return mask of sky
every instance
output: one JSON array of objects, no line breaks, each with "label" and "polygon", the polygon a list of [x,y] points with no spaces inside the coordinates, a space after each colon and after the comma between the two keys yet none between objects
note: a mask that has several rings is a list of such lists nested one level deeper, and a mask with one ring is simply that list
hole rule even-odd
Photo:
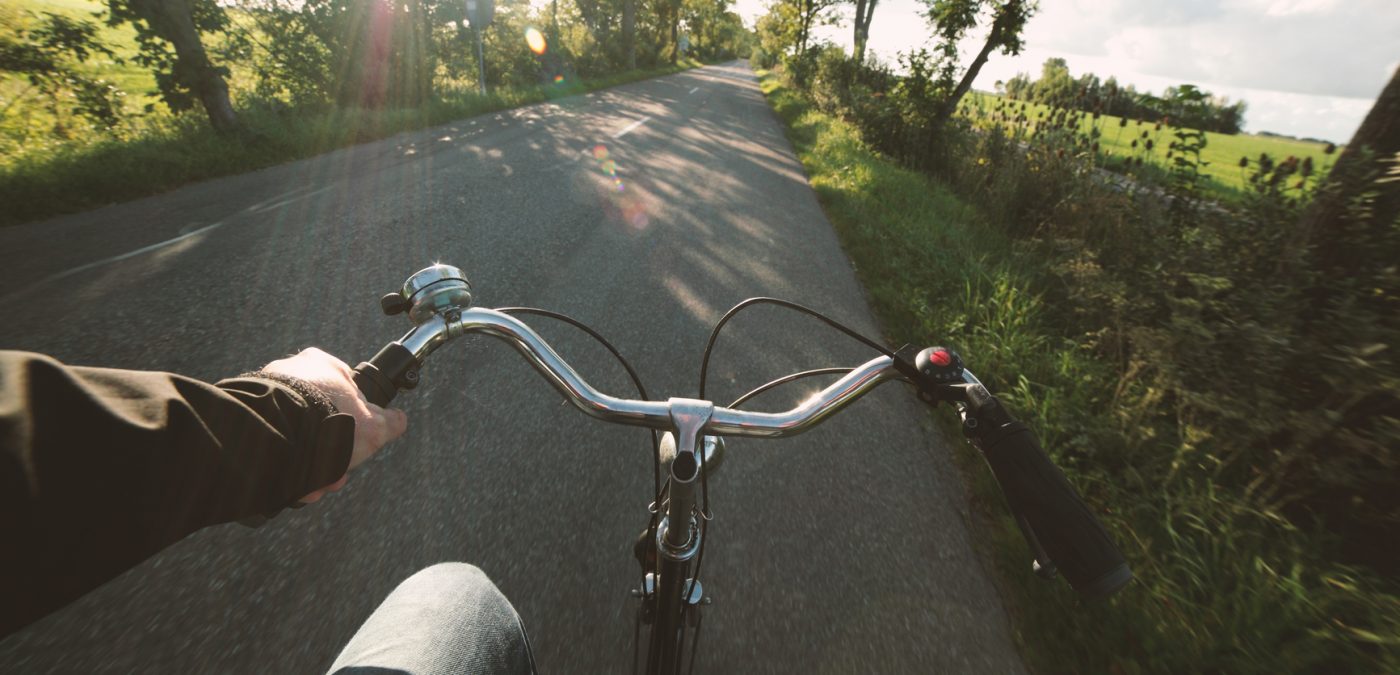
[{"label": "sky", "polygon": [[[1400,0],[1040,0],[1040,9],[1029,21],[1024,34],[1026,47],[1017,57],[994,53],[975,81],[976,88],[991,91],[998,80],[1007,80],[1020,71],[1037,78],[1042,64],[1049,57],[1064,57],[1073,76],[1088,72],[1158,93],[1167,86],[1190,82],[1215,94],[1247,102],[1246,131],[1265,131],[1343,142],[1349,140],[1400,61]],[[898,52],[927,46],[930,30],[921,15],[925,5],[918,0],[879,0],[871,26],[870,47],[884,60],[894,64]],[[815,35],[849,48],[851,4],[840,27],[822,27]],[[764,13],[767,0],[736,0],[736,11],[750,23]],[[961,46],[966,64],[976,54],[986,33],[972,34]]]}]

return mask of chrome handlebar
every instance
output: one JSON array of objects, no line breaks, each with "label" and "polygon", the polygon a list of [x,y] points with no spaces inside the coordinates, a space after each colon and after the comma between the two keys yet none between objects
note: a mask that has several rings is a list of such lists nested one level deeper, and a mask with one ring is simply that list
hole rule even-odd
[{"label": "chrome handlebar", "polygon": [[708,417],[699,428],[704,434],[720,436],[778,437],[794,435],[809,429],[885,381],[902,378],[890,357],[883,356],[870,360],[792,409],[784,412],[770,413],[738,410],[684,398],[672,398],[666,401],[648,401],[617,398],[599,391],[582,378],[540,335],[519,319],[495,310],[483,308],[449,309],[421,322],[396,343],[412,354],[414,360],[420,367],[431,353],[454,338],[473,333],[481,333],[501,338],[513,347],[573,405],[588,415],[613,423],[677,431],[676,409],[683,406],[691,410],[698,406],[709,409]]},{"label": "chrome handlebar", "polygon": [[[418,371],[431,353],[454,338],[477,332],[501,338],[511,345],[574,406],[590,416],[614,423],[672,431],[677,435],[677,457],[687,459],[673,466],[673,477],[685,482],[685,469],[705,436],[785,437],[808,430],[886,380],[920,377],[921,397],[935,401],[924,380],[935,372],[926,360],[920,365],[884,356],[867,361],[791,410],[775,413],[753,412],[717,406],[709,401],[673,397],[664,402],[626,399],[610,396],[589,385],[539,334],[517,318],[496,310],[472,307],[471,286],[460,269],[439,263],[413,274],[400,291],[382,297],[381,306],[387,314],[406,313],[414,326],[403,338],[385,347],[372,360],[355,367],[355,382],[370,401],[385,406],[400,389],[417,386]],[[986,391],[959,363],[943,370],[942,384],[962,383]],[[928,348],[912,360],[927,359],[936,350]],[[942,351],[943,366],[947,366],[952,353]]]}]

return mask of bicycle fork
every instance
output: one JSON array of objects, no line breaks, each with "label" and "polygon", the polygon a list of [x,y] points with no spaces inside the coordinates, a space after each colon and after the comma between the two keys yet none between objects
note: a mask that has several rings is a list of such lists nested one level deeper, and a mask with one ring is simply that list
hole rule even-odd
[{"label": "bicycle fork", "polygon": [[[689,575],[702,543],[701,513],[696,504],[695,488],[702,471],[712,475],[718,468],[724,453],[724,440],[709,435],[699,439],[698,453],[694,445],[687,451],[674,435],[667,432],[661,443],[661,458],[669,473],[662,503],[654,508],[665,509],[655,528],[644,531],[634,550],[644,570],[643,587],[632,592],[642,600],[642,620],[651,625],[647,662],[647,673],[679,673],[687,615],[698,622],[699,605],[710,604],[700,581]],[[682,436],[688,432],[678,423]]]}]

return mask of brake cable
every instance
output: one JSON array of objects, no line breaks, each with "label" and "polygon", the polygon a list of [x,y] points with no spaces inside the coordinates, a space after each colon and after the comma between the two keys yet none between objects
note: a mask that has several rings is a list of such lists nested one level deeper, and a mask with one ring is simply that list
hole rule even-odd
[{"label": "brake cable", "polygon": [[775,387],[795,380],[813,376],[836,374],[844,375],[855,369],[848,367],[830,367],[805,371],[782,377],[769,382],[745,394],[734,401],[728,407],[735,408],[750,399]]},{"label": "brake cable", "polygon": [[[714,346],[723,327],[743,309],[760,304],[770,304],[807,314],[886,356],[897,359],[895,352],[839,322],[811,308],[789,301],[768,297],[753,297],[740,302],[726,312],[714,326],[703,351],[699,382],[698,398],[704,401],[709,364]],[[699,471],[701,476],[700,541],[691,578],[682,597],[682,619],[690,607],[689,599],[699,578],[707,542],[708,523],[711,518],[708,495],[708,473],[704,468],[704,451],[699,452]],[[749,399],[779,385],[799,379],[812,376],[850,372],[853,368],[824,368],[797,373],[773,380],[743,395],[727,407],[734,408]],[[693,674],[695,646],[692,650],[691,670]],[[696,636],[698,642],[699,621],[697,621]],[[684,631],[682,631],[682,647],[684,643]]]},{"label": "brake cable", "polygon": [[708,366],[712,350],[720,332],[725,324],[745,308],[758,304],[772,304],[801,312],[818,319],[885,356],[896,358],[896,353],[875,341],[870,339],[841,323],[815,310],[793,302],[769,297],[756,297],[747,299],[737,304],[724,314],[712,330],[703,353],[699,384],[699,399],[705,400],[705,394]]},{"label": "brake cable", "polygon": [[[641,400],[652,400],[634,369],[611,343],[595,330],[580,321],[563,314],[538,308],[526,307],[505,307],[496,310],[508,314],[525,314],[543,316],[561,321],[580,329],[600,343],[613,355],[626,371],[636,388]],[[654,502],[659,503],[661,491],[660,476],[660,454],[659,435],[656,429],[651,429],[653,469]],[[654,531],[657,515],[653,513],[648,531]],[[641,588],[645,589],[645,573],[643,573]]]}]

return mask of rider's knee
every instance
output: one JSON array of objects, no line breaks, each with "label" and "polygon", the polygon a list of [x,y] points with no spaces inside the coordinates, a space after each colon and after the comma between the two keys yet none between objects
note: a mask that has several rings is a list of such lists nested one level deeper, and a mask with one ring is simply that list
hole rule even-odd
[{"label": "rider's knee", "polygon": [[401,584],[399,592],[418,597],[455,598],[459,606],[472,608],[476,611],[508,615],[518,621],[518,615],[514,608],[483,570],[471,564],[456,562],[446,562],[436,564],[419,571]]},{"label": "rider's knee", "polygon": [[430,566],[419,571],[407,579],[404,584],[441,586],[445,584],[453,586],[465,587],[478,586],[484,584],[494,586],[485,573],[479,568],[474,565],[458,562],[444,562]]}]

